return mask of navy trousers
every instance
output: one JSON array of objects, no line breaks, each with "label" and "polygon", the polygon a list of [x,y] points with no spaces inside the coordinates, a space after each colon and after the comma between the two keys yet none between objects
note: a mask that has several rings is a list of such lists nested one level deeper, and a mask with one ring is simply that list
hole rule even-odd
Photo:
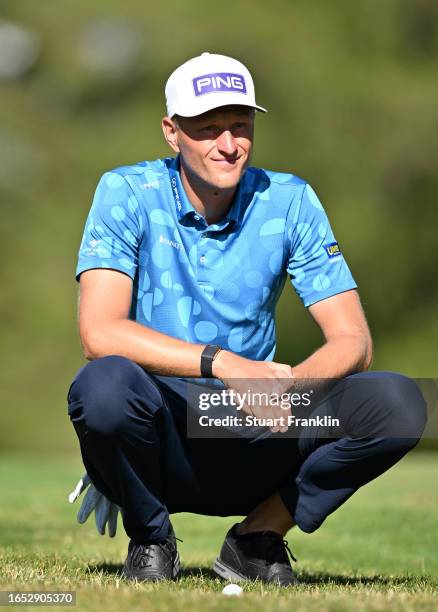
[{"label": "navy trousers", "polygon": [[[277,490],[296,524],[305,532],[312,532],[359,488],[387,470],[417,444],[425,427],[427,410],[422,394],[414,381],[402,375],[389,372],[371,372],[355,374],[342,379],[324,402],[329,413],[339,416],[355,434],[334,438],[319,428],[295,438],[277,434],[254,441],[243,438],[191,438],[186,435],[186,381],[177,378],[152,375],[137,364],[121,356],[112,355],[89,362],[75,376],[68,393],[68,413],[78,436],[84,465],[96,489],[121,507],[125,531],[130,538],[138,542],[158,542],[166,538],[169,528],[169,514],[182,511],[215,516],[245,515]],[[369,420],[374,422],[373,436],[369,435]]]}]

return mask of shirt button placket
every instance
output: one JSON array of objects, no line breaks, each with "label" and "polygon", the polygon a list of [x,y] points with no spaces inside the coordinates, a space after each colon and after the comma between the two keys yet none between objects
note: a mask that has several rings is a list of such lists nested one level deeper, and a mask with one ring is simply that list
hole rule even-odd
[{"label": "shirt button placket", "polygon": [[200,282],[204,282],[208,280],[207,274],[206,261],[207,263],[206,252],[207,235],[204,231],[200,236],[198,243],[198,255],[199,259],[198,260],[199,264],[198,269],[198,279]]}]

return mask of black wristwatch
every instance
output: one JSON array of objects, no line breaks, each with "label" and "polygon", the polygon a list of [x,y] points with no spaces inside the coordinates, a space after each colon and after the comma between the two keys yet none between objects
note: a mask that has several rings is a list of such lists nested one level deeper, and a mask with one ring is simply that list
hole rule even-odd
[{"label": "black wristwatch", "polygon": [[222,347],[215,345],[206,345],[201,355],[200,370],[201,368],[201,376],[204,378],[213,378],[213,373],[212,368],[213,362],[218,353],[222,350]]}]

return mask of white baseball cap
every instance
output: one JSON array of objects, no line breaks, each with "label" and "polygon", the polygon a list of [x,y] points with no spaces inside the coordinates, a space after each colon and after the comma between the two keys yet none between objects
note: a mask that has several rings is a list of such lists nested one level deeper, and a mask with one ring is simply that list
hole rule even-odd
[{"label": "white baseball cap", "polygon": [[184,117],[191,117],[199,115],[213,109],[227,105],[239,105],[251,107],[263,112],[267,112],[265,108],[256,105],[253,79],[249,71],[242,63],[235,59],[222,55],[205,52],[179,66],[170,76],[166,84],[165,91],[168,117],[177,114]]}]

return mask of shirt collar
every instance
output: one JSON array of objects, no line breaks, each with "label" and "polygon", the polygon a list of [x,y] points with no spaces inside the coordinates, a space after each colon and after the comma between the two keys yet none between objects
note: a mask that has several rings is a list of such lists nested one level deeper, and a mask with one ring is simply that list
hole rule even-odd
[{"label": "shirt collar", "polygon": [[[179,155],[175,158],[169,158],[166,160],[169,174],[171,191],[172,191],[176,212],[179,222],[184,225],[195,225],[204,223],[202,216],[198,213],[189,200],[182,184],[180,173],[180,164]],[[224,229],[229,226],[232,228],[239,224],[243,189],[243,177],[242,177],[235,194],[232,204],[225,217],[216,223],[208,226],[209,231],[219,231]]]}]

